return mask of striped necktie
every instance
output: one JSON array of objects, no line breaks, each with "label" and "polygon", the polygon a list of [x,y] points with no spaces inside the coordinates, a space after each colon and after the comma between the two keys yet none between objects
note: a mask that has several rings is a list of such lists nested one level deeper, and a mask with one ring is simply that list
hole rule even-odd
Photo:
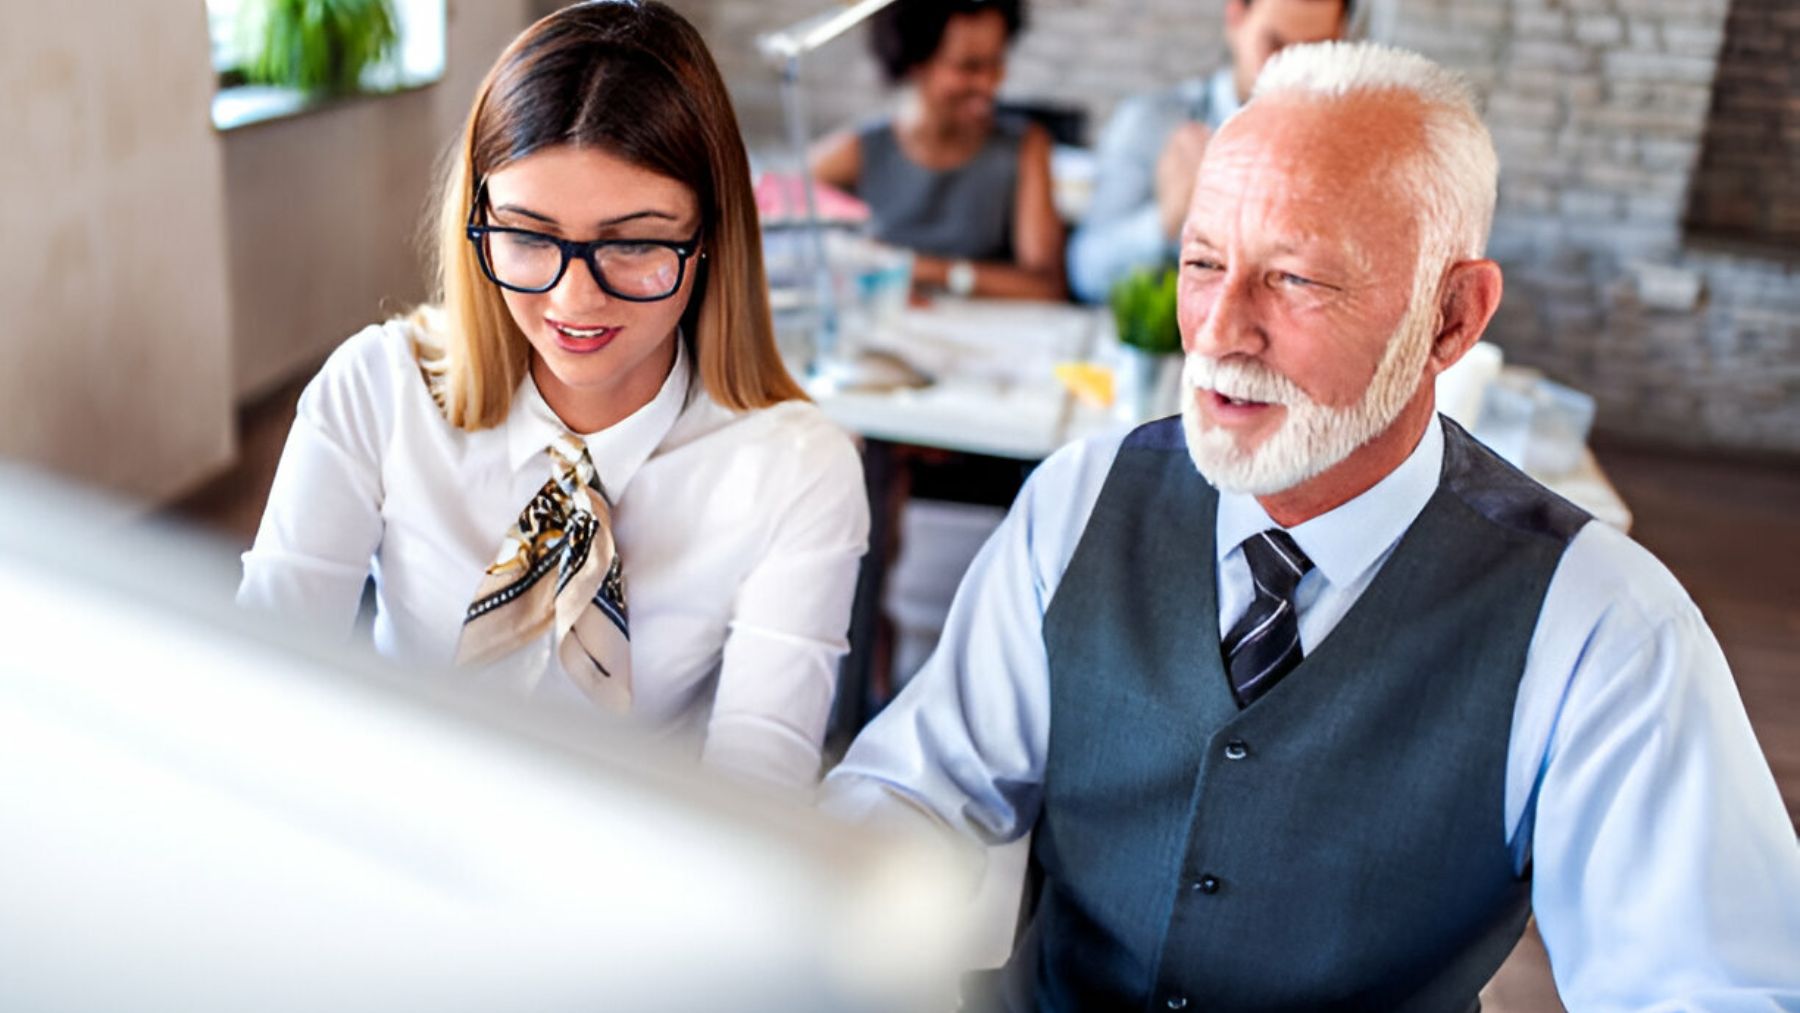
[{"label": "striped necktie", "polygon": [[628,619],[622,567],[612,535],[611,508],[602,491],[586,447],[579,437],[565,433],[547,448],[552,473],[508,531],[465,616],[456,656],[458,665],[490,662],[551,631],[563,670],[597,703],[613,711],[628,711],[632,699]]},{"label": "striped necktie", "polygon": [[1313,565],[1287,532],[1275,527],[1252,536],[1241,543],[1255,587],[1255,596],[1249,608],[1223,639],[1221,645],[1234,696],[1241,708],[1256,701],[1302,660],[1302,656],[1294,597],[1296,586]]}]

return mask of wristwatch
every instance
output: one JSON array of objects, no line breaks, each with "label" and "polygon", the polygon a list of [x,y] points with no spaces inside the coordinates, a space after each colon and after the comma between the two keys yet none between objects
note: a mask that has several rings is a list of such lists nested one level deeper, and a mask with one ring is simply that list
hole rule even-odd
[{"label": "wristwatch", "polygon": [[949,266],[946,276],[946,288],[949,293],[961,297],[970,296],[974,291],[976,279],[974,263],[967,259],[958,259]]}]

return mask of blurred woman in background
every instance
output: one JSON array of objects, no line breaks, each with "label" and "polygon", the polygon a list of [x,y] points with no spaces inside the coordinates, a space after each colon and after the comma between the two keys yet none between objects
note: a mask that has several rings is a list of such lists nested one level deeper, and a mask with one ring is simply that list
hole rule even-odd
[{"label": "blurred woman in background", "polygon": [[475,679],[556,705],[627,712],[655,727],[694,732],[709,763],[765,780],[802,786],[815,778],[868,520],[859,462],[850,441],[807,401],[782,366],[773,339],[747,160],[723,82],[696,31],[663,3],[597,0],[564,8],[532,26],[509,47],[483,82],[441,189],[437,304],[362,331],[339,348],[304,392],[238,596],[244,604],[349,629],[367,577],[375,578],[374,643],[383,653],[426,666],[465,666]]},{"label": "blurred woman in background", "polygon": [[871,21],[871,46],[890,84],[905,86],[898,114],[826,138],[814,150],[810,166],[817,179],[853,193],[870,206],[876,239],[915,250],[914,284],[964,295],[1044,299],[1063,299],[1063,228],[1052,201],[1049,133],[1022,118],[995,113],[996,96],[1004,76],[1007,46],[1022,26],[1022,0],[900,0]]}]

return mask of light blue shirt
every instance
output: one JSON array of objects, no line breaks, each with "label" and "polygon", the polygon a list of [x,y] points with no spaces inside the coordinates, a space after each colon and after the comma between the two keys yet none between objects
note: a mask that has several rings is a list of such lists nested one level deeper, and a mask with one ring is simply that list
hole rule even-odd
[{"label": "light blue shirt", "polygon": [[1095,190],[1087,212],[1068,243],[1067,276],[1075,296],[1085,302],[1103,302],[1113,285],[1139,267],[1152,268],[1175,261],[1175,243],[1163,233],[1155,196],[1155,166],[1170,135],[1182,122],[1201,122],[1215,130],[1240,107],[1230,66],[1207,78],[1192,79],[1166,91],[1131,97],[1120,104],[1102,133],[1096,152]]},{"label": "light blue shirt", "polygon": [[[1715,639],[1691,599],[1656,558],[1615,528],[1591,521],[1572,540],[1548,587],[1518,692],[1508,750],[1503,822],[1518,866],[1531,862],[1533,905],[1563,1000],[1571,1009],[1800,1010],[1800,847]],[[1038,820],[1051,720],[1042,620],[1123,439],[1117,434],[1064,447],[1038,470],[961,583],[937,651],[899,697],[861,734],[825,786],[825,808],[854,819],[905,822],[924,816],[992,844],[1017,839]],[[1405,463],[1364,494],[1289,531],[1315,565],[1295,592],[1303,650],[1314,651],[1366,589],[1437,486],[1443,455],[1442,430],[1433,424]],[[1229,629],[1251,602],[1251,580],[1240,542],[1273,523],[1253,497],[1221,492],[1216,523],[1220,629]]]}]

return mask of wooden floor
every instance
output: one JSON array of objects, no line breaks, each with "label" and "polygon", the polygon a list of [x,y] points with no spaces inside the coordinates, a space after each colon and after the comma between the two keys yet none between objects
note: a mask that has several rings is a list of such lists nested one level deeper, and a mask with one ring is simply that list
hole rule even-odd
[{"label": "wooden floor", "polygon": [[[1688,590],[1713,627],[1732,666],[1749,716],[1777,779],[1791,818],[1800,827],[1800,564],[1800,463],[1747,461],[1645,450],[1600,441],[1595,449],[1600,462],[1635,515],[1633,535],[1667,564]],[[254,533],[300,388],[296,385],[275,394],[243,414],[241,463],[172,508],[173,514],[217,531],[224,538],[247,546]],[[1561,1011],[1541,943],[1531,931],[1486,993],[1484,1010],[1505,1013]]]},{"label": "wooden floor", "polygon": [[238,463],[173,505],[169,514],[207,529],[236,546],[247,549],[253,539],[273,480],[279,457],[294,418],[297,400],[304,385],[303,379],[281,388],[240,413]]}]

